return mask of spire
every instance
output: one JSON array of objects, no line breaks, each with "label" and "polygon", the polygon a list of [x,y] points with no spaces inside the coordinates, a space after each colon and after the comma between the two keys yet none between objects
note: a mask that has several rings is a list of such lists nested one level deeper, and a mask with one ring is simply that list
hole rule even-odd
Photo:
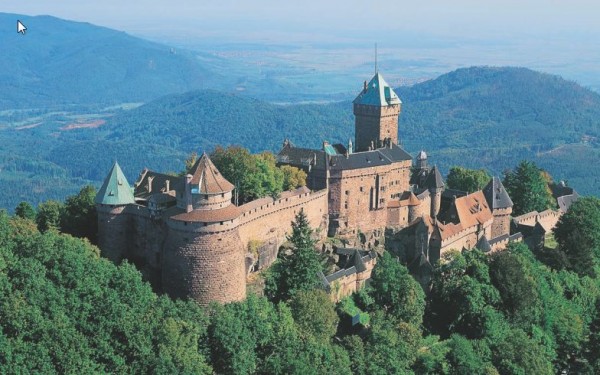
[{"label": "spire", "polygon": [[375,43],[375,74],[378,74],[378,58],[377,43]]},{"label": "spire", "polygon": [[398,105],[402,103],[398,96],[394,91],[377,71],[374,76],[353,102],[355,104],[375,106],[379,106],[382,107],[390,105]]},{"label": "spire", "polygon": [[116,161],[115,161],[108,175],[105,179],[101,187],[96,196],[95,201],[96,204],[114,205],[126,205],[135,203],[133,191],[119,165]]}]

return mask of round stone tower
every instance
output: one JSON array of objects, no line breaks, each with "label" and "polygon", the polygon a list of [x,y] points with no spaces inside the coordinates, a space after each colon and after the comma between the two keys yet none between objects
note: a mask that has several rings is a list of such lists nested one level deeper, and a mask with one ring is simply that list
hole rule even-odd
[{"label": "round stone tower", "polygon": [[214,301],[224,303],[242,300],[246,297],[246,277],[244,263],[244,251],[239,234],[239,209],[231,203],[234,186],[223,177],[210,160],[204,153],[186,178],[184,195],[178,199],[177,207],[167,221],[169,230],[162,259],[162,285],[165,292],[176,298],[193,298],[203,306]]},{"label": "round stone tower", "polygon": [[127,206],[135,203],[133,192],[119,165],[115,162],[104,182],[97,194],[95,200],[98,217],[98,245],[103,256],[117,263],[123,258],[129,248],[130,219],[126,212]]}]

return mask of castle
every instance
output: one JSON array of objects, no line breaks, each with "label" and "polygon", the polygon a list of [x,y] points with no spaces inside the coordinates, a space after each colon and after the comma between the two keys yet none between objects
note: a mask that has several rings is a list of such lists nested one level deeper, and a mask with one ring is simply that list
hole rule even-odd
[{"label": "castle", "polygon": [[432,264],[447,250],[477,247],[487,252],[504,248],[508,242],[522,240],[522,234],[510,235],[512,202],[498,178],[493,178],[484,190],[470,194],[446,189],[439,169],[428,165],[427,155],[423,150],[417,155],[415,166],[411,156],[398,145],[398,122],[402,101],[377,72],[353,101],[355,120],[355,142],[349,141],[347,145],[323,143],[322,149],[299,148],[286,139],[277,156],[278,164],[299,167],[307,173],[307,186],[283,193],[277,198],[263,198],[238,206],[232,203],[234,186],[222,176],[206,154],[202,155],[188,175],[179,178],[144,169],[132,188],[116,161],[96,197],[98,216],[98,240],[102,255],[116,262],[127,259],[137,265],[154,286],[173,297],[192,298],[202,304],[243,300],[246,295],[246,277],[250,272],[268,267],[276,258],[278,249],[285,241],[295,215],[302,209],[318,235],[342,238],[362,249],[340,249],[347,259],[348,266],[331,275],[321,275],[325,288],[338,291],[335,300],[358,289],[369,277],[376,259],[374,252],[362,251],[384,241],[386,230],[398,235],[391,245],[404,254],[407,263]]}]

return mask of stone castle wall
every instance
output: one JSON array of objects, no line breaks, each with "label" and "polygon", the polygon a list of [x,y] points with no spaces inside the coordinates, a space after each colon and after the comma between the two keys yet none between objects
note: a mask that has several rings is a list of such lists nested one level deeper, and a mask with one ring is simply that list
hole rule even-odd
[{"label": "stone castle wall", "polygon": [[124,212],[129,206],[113,206],[97,204],[98,220],[98,246],[101,250],[101,255],[117,263],[121,261],[130,247],[131,220],[129,215]]},{"label": "stone castle wall", "polygon": [[327,190],[322,190],[315,192],[304,192],[298,195],[291,192],[285,192],[277,199],[265,198],[240,206],[242,213],[239,218],[240,223],[239,230],[242,243],[246,249],[248,244],[251,240],[263,242],[276,239],[278,248],[286,239],[286,235],[291,232],[291,222],[295,220],[295,215],[303,208],[311,227],[315,229],[320,228],[319,232],[322,237],[326,234],[327,222]]},{"label": "stone castle wall", "polygon": [[491,239],[499,237],[506,234],[510,234],[510,215],[512,212],[512,208],[505,208],[501,209],[494,209],[493,214],[494,218],[491,231]]},{"label": "stone castle wall", "polygon": [[329,215],[337,222],[333,223],[336,231],[330,231],[330,235],[335,234],[345,235],[371,231],[385,227],[388,220],[387,204],[390,200],[398,198],[402,192],[408,190],[408,185],[411,161],[407,161],[391,165],[380,166],[371,168],[339,171],[332,172],[329,185]]},{"label": "stone castle wall", "polygon": [[514,218],[514,220],[517,224],[531,226],[535,226],[536,222],[539,222],[545,229],[550,230],[555,227],[561,215],[559,211],[551,210],[550,209],[540,212],[534,211]]},{"label": "stone castle wall", "polygon": [[169,230],[163,252],[162,267],[162,287],[164,291],[174,298],[193,298],[201,304],[205,305],[212,301],[223,303],[242,300],[246,297],[246,278],[244,262],[244,251],[237,227],[230,227],[222,231],[206,232],[203,228],[201,223],[187,223],[168,220]]}]

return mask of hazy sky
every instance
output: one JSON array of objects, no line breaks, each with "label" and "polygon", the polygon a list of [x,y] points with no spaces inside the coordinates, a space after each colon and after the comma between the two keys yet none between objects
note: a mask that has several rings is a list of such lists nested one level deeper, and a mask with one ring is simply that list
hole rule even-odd
[{"label": "hazy sky", "polygon": [[389,0],[385,1],[319,0],[282,1],[278,0],[239,1],[227,0],[190,1],[174,0],[100,0],[96,1],[68,0],[53,1],[43,0],[0,0],[2,12],[22,13],[32,15],[48,14],[64,18],[89,22],[135,33],[153,32],[160,30],[166,33],[183,28],[188,28],[232,35],[239,32],[247,38],[253,35],[264,36],[261,32],[268,31],[277,32],[283,39],[286,33],[304,33],[342,37],[347,33],[358,34],[363,32],[368,39],[377,39],[378,32],[384,38],[395,32],[408,32],[451,37],[460,36],[505,38],[517,35],[550,35],[555,36],[593,34],[600,34],[600,3],[596,0],[536,0],[532,1],[502,0],[407,1]]}]

